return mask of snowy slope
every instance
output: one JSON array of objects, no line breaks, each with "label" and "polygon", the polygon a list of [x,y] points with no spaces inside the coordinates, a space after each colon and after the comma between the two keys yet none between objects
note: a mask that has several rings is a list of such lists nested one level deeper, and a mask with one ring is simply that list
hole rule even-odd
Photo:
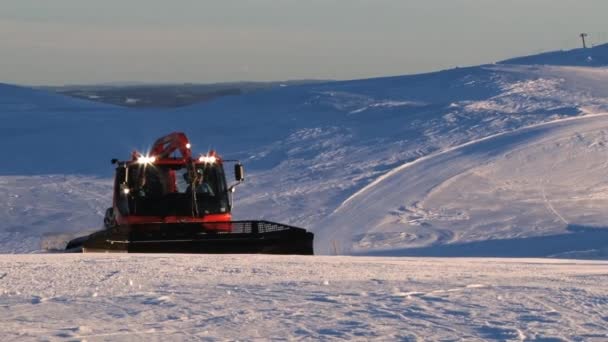
[{"label": "snowy slope", "polygon": [[[346,253],[359,252],[371,249],[389,249],[385,253],[396,255],[497,256],[547,256],[580,249],[588,253],[595,248],[608,257],[608,229],[604,229],[605,209],[608,204],[608,186],[605,181],[608,164],[605,147],[608,142],[608,115],[602,114],[558,120],[484,138],[405,164],[380,177],[347,199],[322,225],[332,228],[322,231],[317,246],[320,251],[331,249],[332,241],[355,241],[354,246],[344,245]],[[397,249],[427,246],[438,246],[434,248]],[[559,234],[563,234],[561,244],[554,240]],[[577,234],[565,235],[574,228]],[[544,239],[533,239],[542,236],[551,236]],[[465,244],[474,241],[483,241],[476,244]],[[445,246],[453,241],[459,244]],[[597,228],[584,230],[584,226]],[[530,240],[526,247],[526,237]]]},{"label": "snowy slope", "polygon": [[[518,146],[523,152],[516,158],[487,158],[476,155],[456,161],[467,165],[450,165],[451,160],[443,160],[438,169],[452,170],[462,176],[447,187],[444,179],[419,168],[421,184],[441,184],[468,198],[453,197],[450,190],[426,194],[422,188],[385,186],[390,192],[373,197],[375,202],[358,204],[367,221],[355,222],[343,205],[346,200],[404,164],[504,132],[516,132],[525,127],[566,118],[608,112],[608,69],[588,67],[498,64],[419,75],[291,86],[179,109],[138,111],[92,105],[88,110],[72,104],[70,99],[56,98],[52,101],[73,105],[74,110],[60,110],[58,106],[36,105],[38,98],[31,95],[31,108],[0,104],[3,123],[0,143],[14,151],[10,158],[0,158],[0,189],[7,200],[1,212],[0,243],[1,252],[25,252],[39,249],[42,235],[54,232],[77,233],[101,224],[101,214],[109,202],[111,169],[109,158],[126,158],[134,147],[144,151],[159,136],[173,130],[186,131],[199,151],[215,148],[227,158],[242,158],[249,170],[247,183],[237,190],[236,218],[264,218],[303,226],[317,232],[319,253],[367,253],[443,244],[543,236],[571,232],[574,226],[602,228],[606,217],[602,212],[603,160],[602,130],[577,121],[569,132],[547,130],[546,148],[534,149],[535,139],[525,139],[502,148],[476,144],[481,155],[510,153],[509,147]],[[562,202],[570,196],[582,196],[583,200],[553,204],[554,210],[567,219],[559,221],[553,210],[530,209],[524,216],[512,218],[533,193],[538,194],[539,187],[531,189],[517,184],[537,183],[538,169],[542,169],[545,195]],[[466,190],[477,181],[469,179],[472,171],[490,173],[488,184],[484,184],[485,197]],[[406,224],[380,229],[377,223],[387,217],[405,217]],[[578,133],[598,143],[590,147],[584,143],[559,143]],[[566,157],[555,160],[560,167],[553,167],[553,155],[564,156],[587,153],[572,163]],[[505,187],[508,197],[492,197],[492,193]],[[584,174],[581,181],[563,181],[573,174]],[[500,178],[507,176],[511,185],[503,186]],[[492,219],[496,208],[503,219]],[[593,189],[597,195],[580,195]],[[498,206],[486,205],[490,197]],[[593,247],[592,256],[603,253]],[[521,167],[519,174],[508,171]],[[414,210],[413,215],[398,210]],[[597,49],[595,58],[605,50]],[[0,99],[11,98],[0,93]]]},{"label": "snowy slope", "polygon": [[593,67],[608,66],[608,44],[604,44],[585,49],[580,48],[567,51],[561,51],[549,52],[537,55],[514,58],[499,63],[507,64],[535,65],[533,64],[546,65],[575,66]]},{"label": "snowy slope", "polygon": [[[99,228],[104,210],[110,204],[111,176],[110,157],[126,158],[134,147],[145,151],[158,135],[182,129],[192,138],[195,150],[218,149],[226,158],[241,158],[248,167],[247,183],[237,190],[236,218],[264,218],[305,226],[315,232],[317,253],[416,256],[467,256],[601,258],[608,257],[607,215],[608,69],[578,63],[589,50],[544,55],[525,61],[450,70],[429,74],[287,87],[180,109],[136,111],[88,103],[14,86],[0,86],[0,142],[9,152],[0,161],[0,253],[29,253],[67,237]],[[607,262],[536,259],[432,259],[418,258],[135,255],[43,255],[0,255],[0,340],[249,340],[273,338],[295,340],[435,340],[604,341],[608,339]],[[600,62],[604,49],[594,49],[592,59]]]},{"label": "snowy slope", "polygon": [[85,110],[99,110],[112,108],[114,106],[100,104],[66,97],[49,92],[8,84],[0,83],[0,106],[6,114],[7,111],[17,111],[21,112],[28,111],[39,111],[60,110],[64,111]]},{"label": "snowy slope", "polygon": [[240,340],[338,340],[425,341],[433,340],[504,341],[606,341],[608,337],[608,295],[604,285],[608,279],[608,263],[565,260],[511,259],[435,259],[328,257],[131,255],[4,255],[0,260],[0,340],[97,341]]}]

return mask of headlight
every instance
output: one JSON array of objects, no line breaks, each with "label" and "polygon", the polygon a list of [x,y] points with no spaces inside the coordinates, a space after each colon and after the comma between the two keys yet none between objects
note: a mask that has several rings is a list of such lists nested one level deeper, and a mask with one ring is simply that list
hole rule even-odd
[{"label": "headlight", "polygon": [[141,156],[137,159],[137,163],[142,164],[150,164],[155,162],[156,161],[156,157],[152,156]]}]

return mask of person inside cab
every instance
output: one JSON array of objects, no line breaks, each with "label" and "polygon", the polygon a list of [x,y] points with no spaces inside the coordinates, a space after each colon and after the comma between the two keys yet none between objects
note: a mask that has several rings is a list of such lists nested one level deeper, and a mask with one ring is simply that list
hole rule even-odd
[{"label": "person inside cab", "polygon": [[183,173],[183,177],[185,181],[188,185],[186,189],[186,193],[192,193],[192,187],[193,185],[197,194],[201,194],[209,196],[215,196],[212,186],[207,182],[205,177],[203,177],[203,169],[197,169],[194,181],[191,181],[188,173]]}]

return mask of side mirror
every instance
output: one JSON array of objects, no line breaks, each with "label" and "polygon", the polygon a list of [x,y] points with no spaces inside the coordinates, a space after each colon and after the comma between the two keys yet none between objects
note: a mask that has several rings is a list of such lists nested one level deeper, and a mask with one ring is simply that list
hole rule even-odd
[{"label": "side mirror", "polygon": [[111,164],[113,165],[118,163],[118,159],[114,158],[112,159],[111,160]]},{"label": "side mirror", "polygon": [[245,180],[244,175],[244,168],[242,164],[238,163],[234,165],[234,172],[236,181],[241,182],[242,182]]}]

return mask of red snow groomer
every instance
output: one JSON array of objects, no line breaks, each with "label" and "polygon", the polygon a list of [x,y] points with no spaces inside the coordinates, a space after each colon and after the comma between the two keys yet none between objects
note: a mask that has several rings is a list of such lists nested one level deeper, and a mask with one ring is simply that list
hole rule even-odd
[{"label": "red snow groomer", "polygon": [[[157,140],[149,154],[133,153],[130,161],[111,160],[116,167],[112,208],[107,209],[104,221],[105,230],[71,240],[65,250],[73,252],[124,252],[147,253],[256,253],[313,255],[313,234],[303,229],[266,221],[232,221],[232,195],[236,186],[244,181],[244,170],[240,162],[224,160],[213,151],[193,158],[189,141],[184,133],[175,132]],[[228,186],[223,165],[228,162],[234,162],[235,183]]]}]

